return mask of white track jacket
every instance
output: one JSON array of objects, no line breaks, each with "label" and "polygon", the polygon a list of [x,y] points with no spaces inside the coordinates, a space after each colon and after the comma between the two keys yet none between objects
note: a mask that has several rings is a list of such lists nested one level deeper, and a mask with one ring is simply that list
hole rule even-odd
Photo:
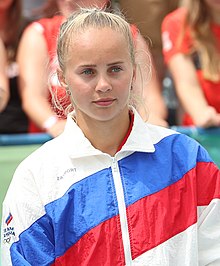
[{"label": "white track jacket", "polygon": [[120,151],[113,157],[94,148],[73,120],[69,116],[64,132],[58,137],[46,143],[24,160],[17,168],[3,204],[2,235],[2,266],[12,265],[17,266],[69,265],[80,266],[137,266],[202,266],[207,265],[220,266],[220,172],[209,156],[206,150],[194,140],[186,136],[165,128],[144,123],[135,111],[134,122],[132,130],[126,142]]}]

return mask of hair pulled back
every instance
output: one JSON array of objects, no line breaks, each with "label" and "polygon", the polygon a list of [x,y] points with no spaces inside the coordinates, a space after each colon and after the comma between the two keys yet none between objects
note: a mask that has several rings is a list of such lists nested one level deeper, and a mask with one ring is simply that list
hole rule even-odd
[{"label": "hair pulled back", "polygon": [[123,34],[126,40],[128,45],[128,49],[132,63],[135,64],[135,50],[134,43],[131,30],[129,23],[125,20],[121,14],[111,13],[103,9],[93,8],[79,8],[79,10],[73,13],[61,26],[59,35],[58,40],[57,52],[59,65],[62,71],[65,71],[65,65],[68,60],[68,52],[72,42],[77,35],[78,34],[84,31],[90,27],[95,28],[103,28],[107,27],[112,29]]}]

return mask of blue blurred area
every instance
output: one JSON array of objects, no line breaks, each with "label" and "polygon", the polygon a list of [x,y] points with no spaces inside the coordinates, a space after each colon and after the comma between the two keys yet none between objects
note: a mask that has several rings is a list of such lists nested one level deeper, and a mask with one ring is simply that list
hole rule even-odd
[{"label": "blue blurred area", "polygon": [[51,136],[47,134],[43,133],[35,133],[31,134],[0,134],[0,146],[4,146],[21,145],[29,145],[38,144],[42,144],[51,139]]}]

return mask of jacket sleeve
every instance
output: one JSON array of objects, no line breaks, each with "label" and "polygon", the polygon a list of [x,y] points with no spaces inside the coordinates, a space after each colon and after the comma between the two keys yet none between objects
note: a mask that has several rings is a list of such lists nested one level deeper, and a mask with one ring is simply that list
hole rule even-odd
[{"label": "jacket sleeve", "polygon": [[[198,224],[198,238],[199,260],[199,265],[202,266],[208,265],[212,266],[216,266],[220,265],[220,171],[216,165],[212,162],[203,162],[199,161],[197,169],[197,184]],[[204,151],[201,152],[204,153]]]},{"label": "jacket sleeve", "polygon": [[39,191],[32,174],[25,166],[23,163],[17,168],[10,185],[3,203],[2,224],[1,231],[2,229],[1,245],[2,265],[7,266],[11,265],[15,266],[26,265],[48,265],[54,261],[54,247],[51,222],[45,213],[45,209],[41,199]]}]

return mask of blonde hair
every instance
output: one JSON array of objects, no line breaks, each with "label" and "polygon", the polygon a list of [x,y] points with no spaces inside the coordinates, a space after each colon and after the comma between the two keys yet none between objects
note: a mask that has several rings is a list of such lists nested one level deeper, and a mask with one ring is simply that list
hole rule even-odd
[{"label": "blonde hair", "polygon": [[102,9],[94,8],[81,8],[72,14],[61,26],[59,35],[58,39],[57,52],[59,65],[62,71],[65,71],[65,64],[68,59],[67,56],[69,47],[71,46],[72,40],[76,34],[85,31],[89,27],[97,28],[101,28],[108,27],[114,30],[122,33],[127,41],[128,45],[129,53],[131,58],[131,62],[135,65],[135,51],[134,42],[129,23],[127,23],[121,15],[108,12]]},{"label": "blonde hair", "polygon": [[188,10],[185,23],[186,27],[188,25],[190,28],[194,42],[194,49],[198,52],[201,62],[201,67],[205,78],[214,81],[220,81],[220,54],[217,45],[217,40],[210,29],[210,25],[212,21],[211,15],[204,1],[205,0],[191,0],[186,3],[187,10]]}]

